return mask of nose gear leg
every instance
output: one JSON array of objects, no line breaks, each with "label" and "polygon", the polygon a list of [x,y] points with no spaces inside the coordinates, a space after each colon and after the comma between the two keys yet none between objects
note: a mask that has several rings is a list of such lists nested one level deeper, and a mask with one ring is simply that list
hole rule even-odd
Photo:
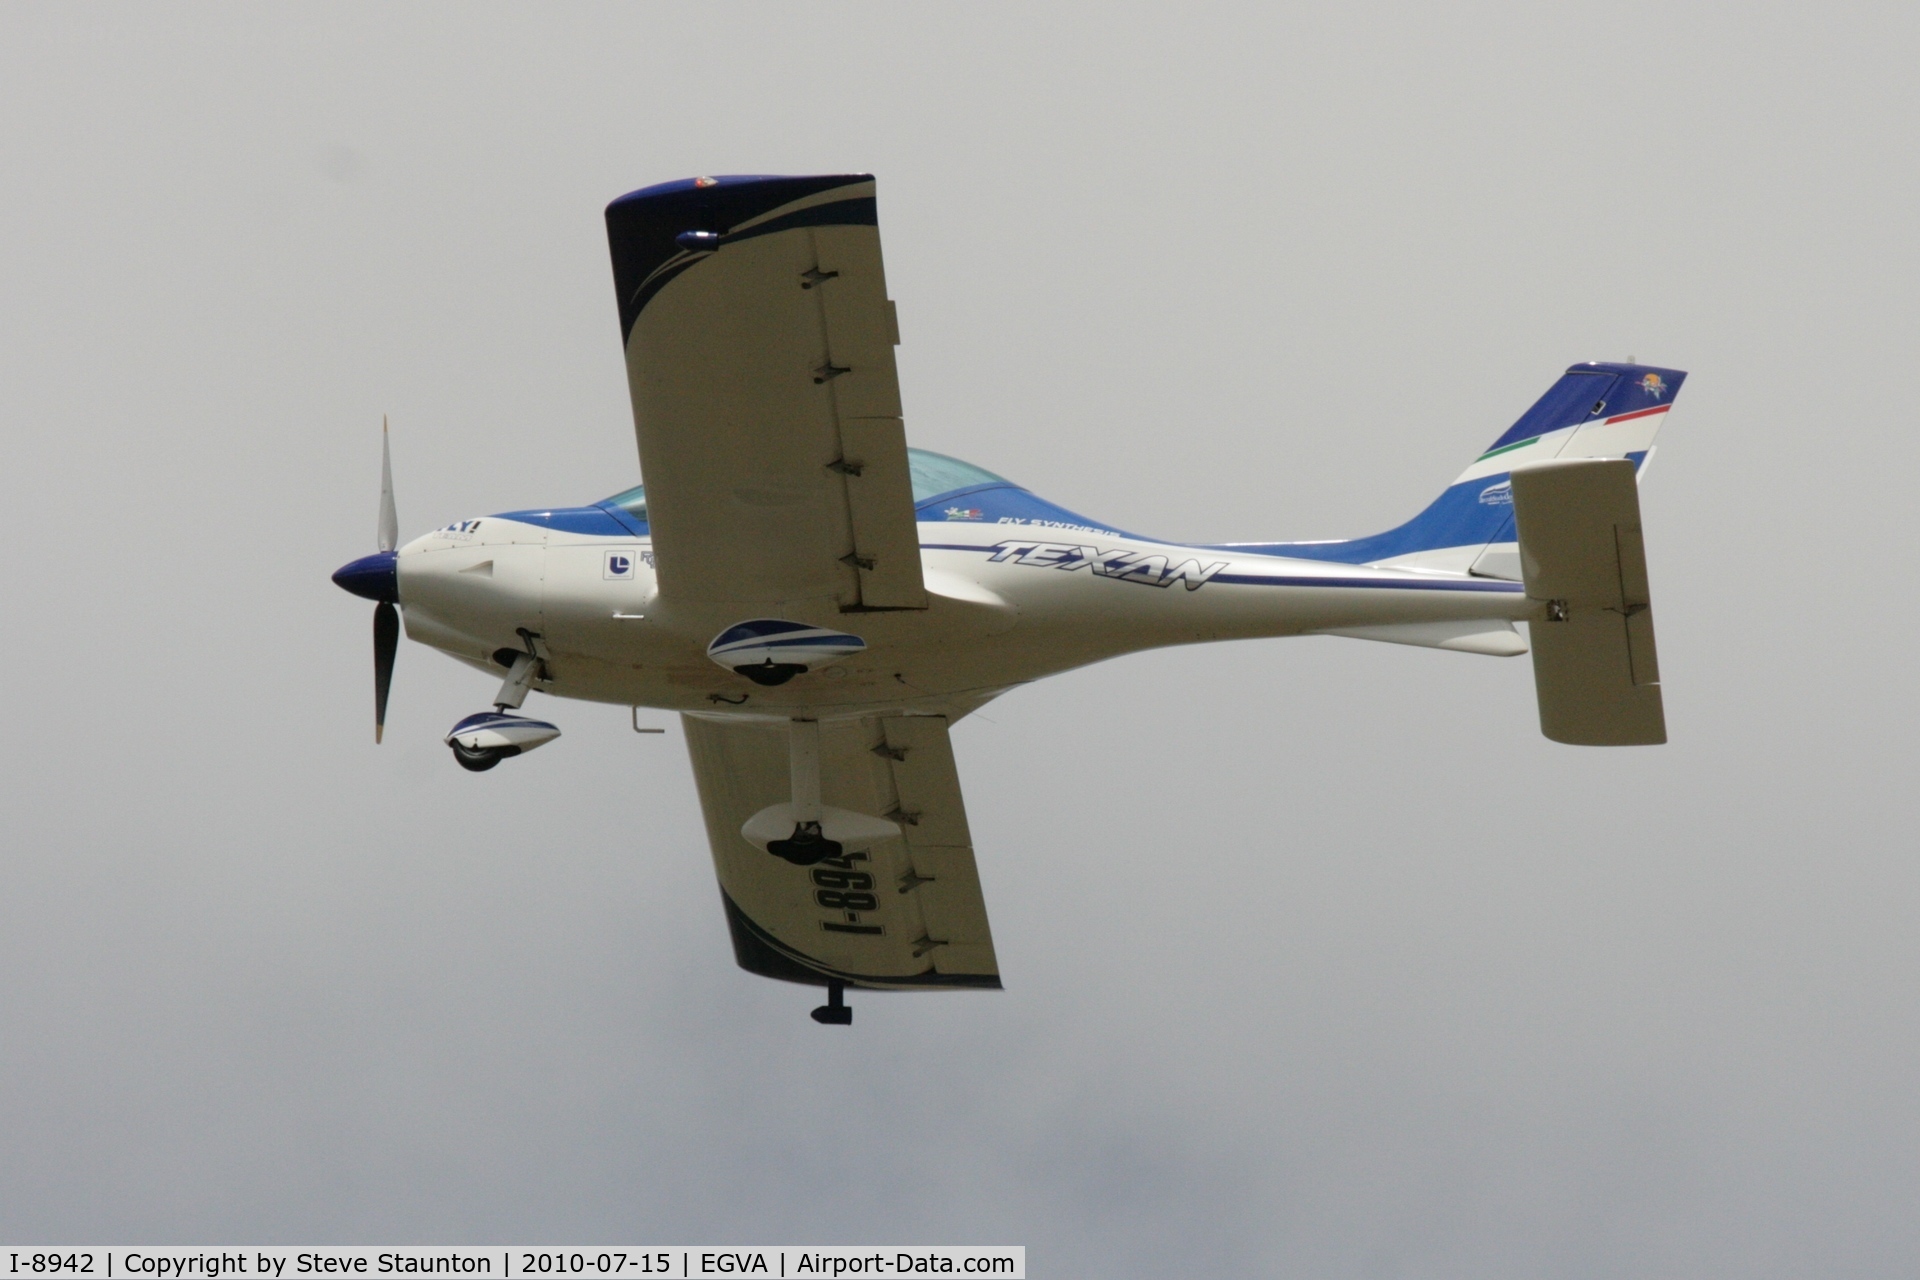
[{"label": "nose gear leg", "polygon": [[516,656],[502,685],[493,702],[496,709],[502,711],[521,708],[540,669],[539,659],[530,653],[521,653]]},{"label": "nose gear leg", "polygon": [[524,651],[504,649],[495,652],[494,660],[508,666],[508,673],[493,701],[495,711],[464,717],[444,739],[462,768],[479,773],[495,767],[501,760],[520,755],[560,736],[558,726],[514,714],[523,704],[534,683],[547,674],[538,634],[521,627],[518,633],[526,647]]},{"label": "nose gear leg", "polygon": [[[534,682],[545,674],[544,659],[539,635],[522,626],[516,630],[526,649],[522,652],[514,653],[505,679],[493,702],[496,709],[503,712],[521,708]],[[505,659],[510,650],[500,650],[495,653],[496,662]]]}]

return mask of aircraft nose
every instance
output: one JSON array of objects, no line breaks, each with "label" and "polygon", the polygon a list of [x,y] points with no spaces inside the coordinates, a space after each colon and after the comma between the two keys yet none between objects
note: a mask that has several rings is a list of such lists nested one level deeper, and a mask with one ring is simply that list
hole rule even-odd
[{"label": "aircraft nose", "polygon": [[350,593],[371,600],[398,604],[397,553],[393,551],[383,551],[354,560],[332,574],[332,582]]}]

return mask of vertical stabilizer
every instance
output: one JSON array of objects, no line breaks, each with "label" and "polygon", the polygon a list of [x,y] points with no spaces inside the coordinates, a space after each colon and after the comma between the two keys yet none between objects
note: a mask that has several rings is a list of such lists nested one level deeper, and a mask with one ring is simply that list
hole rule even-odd
[{"label": "vertical stabilizer", "polygon": [[1515,532],[1510,474],[1520,466],[1555,459],[1627,459],[1637,468],[1651,455],[1655,438],[1687,375],[1683,372],[1638,364],[1586,363],[1571,366],[1524,415],[1502,434],[1427,508],[1402,526],[1370,537],[1333,542],[1260,544],[1257,550],[1291,557],[1461,573],[1518,581],[1521,577]]}]

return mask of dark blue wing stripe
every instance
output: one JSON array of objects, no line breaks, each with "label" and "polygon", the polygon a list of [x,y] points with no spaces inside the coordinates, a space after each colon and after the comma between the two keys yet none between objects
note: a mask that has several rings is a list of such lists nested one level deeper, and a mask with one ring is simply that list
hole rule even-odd
[{"label": "dark blue wing stripe", "polygon": [[[684,231],[703,230],[727,234],[740,225],[811,195],[873,180],[869,173],[797,177],[724,177],[662,184],[626,195],[608,205],[606,219],[624,345],[643,306],[673,277],[706,255],[686,251],[675,239]],[[872,221],[871,201],[867,210],[853,209],[836,216],[842,221]],[[828,208],[863,203],[854,200],[831,203]],[[822,213],[824,221],[836,217]]]}]

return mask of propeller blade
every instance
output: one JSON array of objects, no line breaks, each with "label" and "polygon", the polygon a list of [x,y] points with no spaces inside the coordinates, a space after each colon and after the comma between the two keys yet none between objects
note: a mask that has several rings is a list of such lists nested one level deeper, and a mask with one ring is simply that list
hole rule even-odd
[{"label": "propeller blade", "polygon": [[374,648],[376,727],[376,745],[382,741],[388,697],[398,644],[400,627],[398,611],[392,602],[382,601],[377,604],[374,619]]},{"label": "propeller blade", "polygon": [[392,551],[397,547],[398,524],[393,489],[387,421],[383,414],[383,445],[381,502],[378,530],[378,551]]}]

